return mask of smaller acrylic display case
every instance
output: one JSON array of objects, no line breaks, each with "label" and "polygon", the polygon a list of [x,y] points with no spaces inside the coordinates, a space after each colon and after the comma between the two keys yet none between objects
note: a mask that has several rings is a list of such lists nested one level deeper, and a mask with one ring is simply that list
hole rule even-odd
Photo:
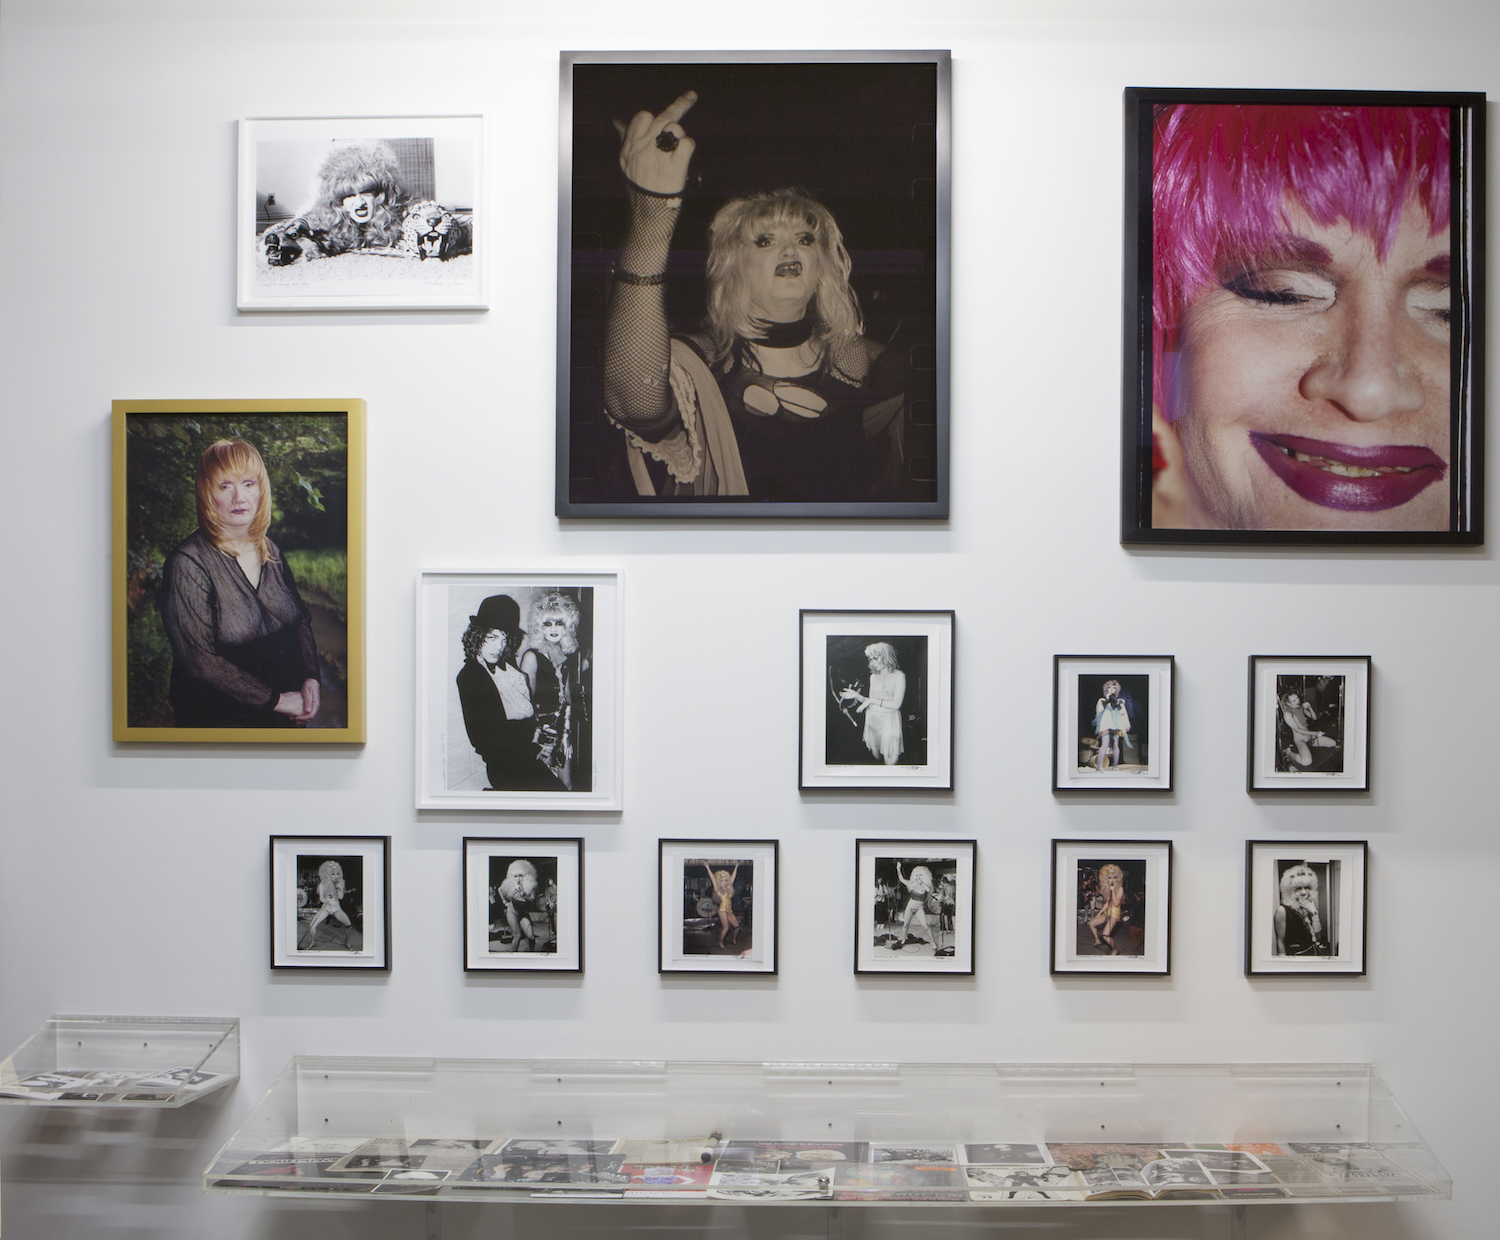
[{"label": "smaller acrylic display case", "polygon": [[240,1071],[239,1018],[54,1016],[0,1064],[0,1103],[36,1106],[178,1108],[237,1081]]}]

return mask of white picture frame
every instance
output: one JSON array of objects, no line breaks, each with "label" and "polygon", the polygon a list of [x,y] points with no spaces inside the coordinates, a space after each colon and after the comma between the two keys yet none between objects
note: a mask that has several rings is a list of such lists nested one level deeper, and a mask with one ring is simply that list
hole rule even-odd
[{"label": "white picture frame", "polygon": [[[1054,839],[1052,843],[1052,944],[1050,970],[1051,974],[1169,976],[1171,971],[1171,920],[1172,844],[1170,840]],[[1117,903],[1108,902],[1103,875],[1109,866],[1121,871]]]},{"label": "white picture frame", "polygon": [[[619,811],[623,805],[621,703],[623,582],[619,572],[584,569],[564,571],[489,571],[436,569],[420,573],[417,589],[416,805],[418,809]],[[533,603],[558,592],[572,598],[576,648],[554,670],[533,659],[546,683],[521,685],[520,665],[540,648],[541,634],[531,634]],[[505,596],[514,606],[493,603],[491,610],[517,626],[509,643],[518,647],[493,668],[466,655],[464,643],[486,600]],[[521,711],[529,707],[537,726],[528,734]],[[517,706],[518,693],[536,701]]]},{"label": "white picture frame", "polygon": [[288,836],[270,836],[270,962],[272,969],[319,968],[388,971],[391,966],[390,891],[390,836]]},{"label": "white picture frame", "polygon": [[1370,656],[1253,656],[1249,657],[1247,792],[1308,792],[1367,791],[1369,787],[1372,660]]},{"label": "white picture frame", "polygon": [[660,973],[775,975],[778,970],[779,880],[779,842],[775,840],[715,839],[659,839],[658,844],[658,956]]},{"label": "white picture frame", "polygon": [[[241,311],[403,309],[487,310],[488,306],[484,161],[485,117],[473,114],[436,116],[246,117],[239,122],[236,245],[236,304]],[[337,196],[357,179],[382,185],[373,204],[374,216],[353,227]],[[267,245],[268,234],[286,243]]]},{"label": "white picture frame", "polygon": [[[1367,971],[1367,841],[1250,840],[1246,847],[1245,976],[1364,976]],[[1306,912],[1298,911],[1299,896],[1306,900]]]},{"label": "white picture frame", "polygon": [[[1053,791],[1170,791],[1172,786],[1175,658],[1170,655],[1054,655],[1054,704]],[[1112,721],[1125,726],[1111,729],[1105,726]],[[1107,692],[1112,685],[1118,691],[1113,696]]]},{"label": "white picture frame", "polygon": [[[858,974],[973,976],[975,971],[976,840],[920,839],[860,839],[856,841],[855,939],[854,972]],[[898,919],[902,923],[899,931],[892,929]]]},{"label": "white picture frame", "polygon": [[466,837],[463,841],[464,963],[465,972],[583,972],[583,839],[577,838]]}]

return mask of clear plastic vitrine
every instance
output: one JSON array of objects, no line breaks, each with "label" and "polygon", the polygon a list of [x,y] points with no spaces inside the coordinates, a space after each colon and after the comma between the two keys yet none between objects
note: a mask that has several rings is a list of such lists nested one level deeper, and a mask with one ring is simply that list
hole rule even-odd
[{"label": "clear plastic vitrine", "polygon": [[238,1018],[143,1017],[55,1015],[0,1064],[0,1103],[35,1106],[179,1108],[237,1081],[240,1070],[240,1030]]},{"label": "clear plastic vitrine", "polygon": [[1451,1182],[1373,1067],[1359,1064],[1142,1065],[645,1062],[296,1057],[204,1172],[204,1189],[212,1193],[417,1195],[436,1200],[704,1202],[835,1204],[941,1203],[984,1206],[1148,1200],[1162,1203],[1385,1200],[1450,1196]]}]

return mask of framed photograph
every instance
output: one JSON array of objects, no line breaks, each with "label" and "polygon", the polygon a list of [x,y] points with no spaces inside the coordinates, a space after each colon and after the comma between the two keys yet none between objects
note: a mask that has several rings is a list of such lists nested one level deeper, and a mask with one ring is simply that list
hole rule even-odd
[{"label": "framed photograph", "polygon": [[916,840],[862,839],[856,841],[855,939],[854,972],[860,974],[974,975],[976,841],[970,840]]},{"label": "framed photograph", "polygon": [[1167,791],[1171,790],[1174,686],[1174,656],[1123,656],[1055,655],[1054,660],[1054,720],[1053,790],[1116,791]]},{"label": "framed photograph", "polygon": [[1169,976],[1172,842],[1137,840],[1056,840],[1052,840],[1052,974],[1127,974]]},{"label": "framed photograph", "polygon": [[1245,968],[1246,976],[1344,975],[1359,976],[1366,974],[1367,870],[1368,844],[1364,841],[1246,841],[1246,892]]},{"label": "framed photograph", "polygon": [[556,513],[566,517],[947,517],[948,504],[950,53],[902,50],[793,52],[697,51],[562,53]]},{"label": "framed photograph", "polygon": [[1370,656],[1250,656],[1249,665],[1248,791],[1357,791],[1369,788],[1370,687],[1372,663]]},{"label": "framed photograph", "polygon": [[622,807],[620,575],[612,572],[474,572],[438,570],[421,573],[418,588],[417,808],[421,809],[618,810]]},{"label": "framed photograph", "polygon": [[390,969],[390,836],[271,836],[270,841],[270,944],[272,968],[338,968],[382,971]]},{"label": "framed photograph", "polygon": [[484,128],[482,116],[254,118],[240,120],[239,133],[237,253],[237,307],[242,310],[487,309],[487,265],[482,226]]},{"label": "framed photograph", "polygon": [[115,741],[297,743],[347,743],[365,740],[364,618],[364,402],[359,400],[114,401],[112,421],[113,467],[113,733]]},{"label": "framed photograph", "polygon": [[583,842],[581,838],[465,838],[463,842],[464,928],[464,966],[467,971],[583,972]]},{"label": "framed photograph", "polygon": [[661,839],[659,843],[659,973],[727,973],[772,974],[777,973],[778,903],[778,841]]},{"label": "framed photograph", "polygon": [[1272,545],[1477,545],[1483,542],[1485,111],[1484,93],[1151,89],[1126,89],[1126,210],[1122,486],[1123,544]]},{"label": "framed photograph", "polygon": [[954,672],[954,611],[830,611],[800,610],[799,703],[799,788],[911,788],[947,790],[953,787]]}]

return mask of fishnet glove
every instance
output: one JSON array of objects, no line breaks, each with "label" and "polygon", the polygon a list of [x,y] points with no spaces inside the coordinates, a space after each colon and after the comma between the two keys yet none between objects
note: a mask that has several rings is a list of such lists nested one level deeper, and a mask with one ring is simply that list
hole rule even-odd
[{"label": "fishnet glove", "polygon": [[[667,429],[674,413],[669,381],[670,341],[663,284],[639,285],[616,280],[613,287],[606,326],[604,376],[606,411],[615,422],[637,433],[654,439]],[[664,275],[673,232],[682,206],[681,198],[658,198],[630,191],[631,214],[629,231],[621,253],[619,270],[638,276]]]}]

